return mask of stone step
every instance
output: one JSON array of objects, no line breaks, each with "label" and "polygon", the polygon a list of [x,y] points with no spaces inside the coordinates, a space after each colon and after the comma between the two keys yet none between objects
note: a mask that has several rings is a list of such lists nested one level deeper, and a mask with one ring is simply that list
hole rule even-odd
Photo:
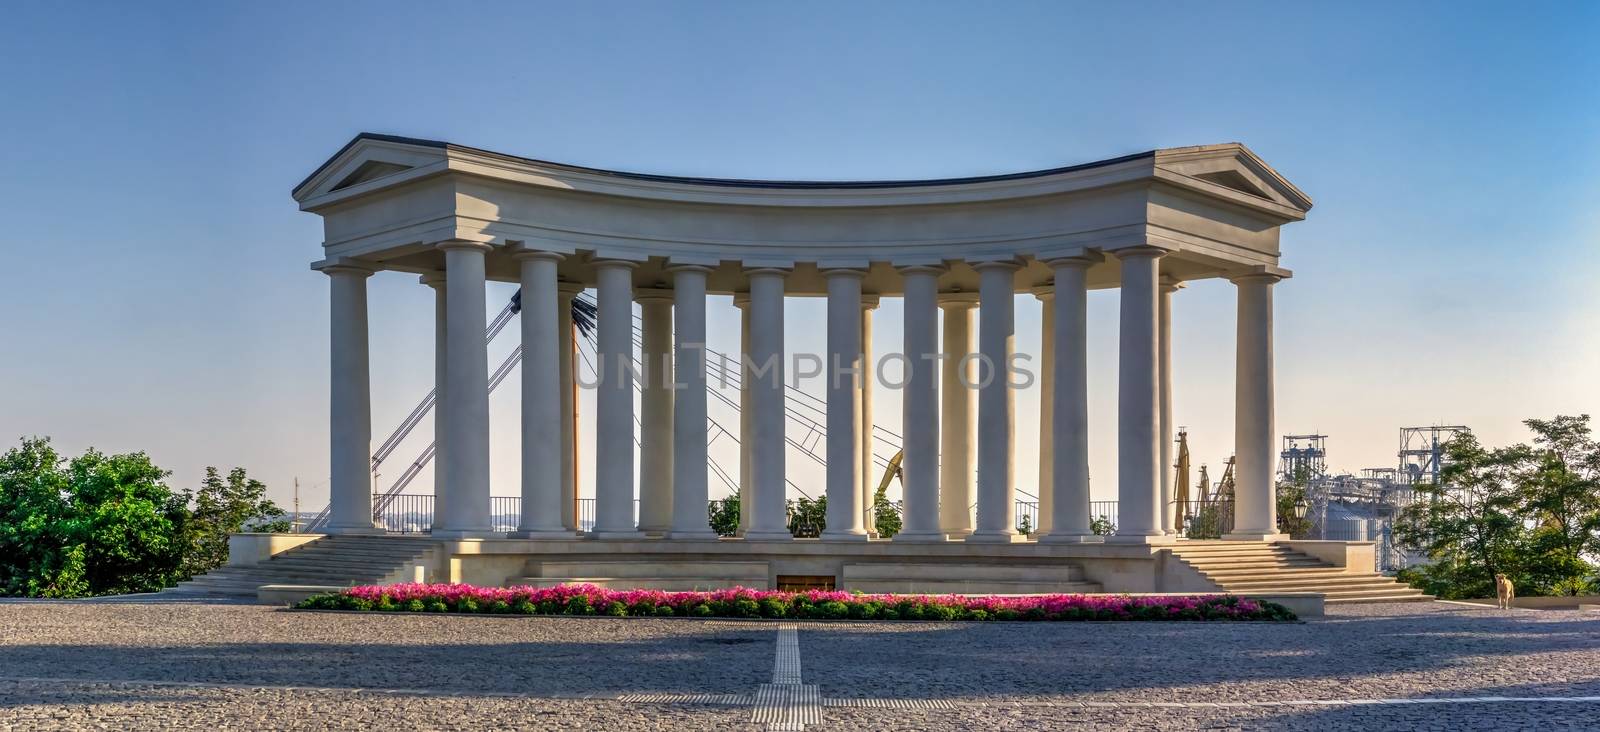
[{"label": "stone step", "polygon": [[1247,561],[1208,563],[1187,562],[1191,567],[1203,573],[1254,570],[1285,570],[1330,568],[1331,565],[1313,560],[1263,561]]},{"label": "stone step", "polygon": [[1172,551],[1176,554],[1186,557],[1193,556],[1220,556],[1246,554],[1295,554],[1300,553],[1286,547],[1256,545],[1250,546],[1203,548],[1173,547]]},{"label": "stone step", "polygon": [[310,568],[357,571],[370,570],[388,571],[419,560],[422,557],[402,557],[387,561],[365,560],[341,560],[300,557],[290,557],[270,560],[259,565],[269,571],[297,571]]},{"label": "stone step", "polygon": [[1322,588],[1341,589],[1345,588],[1392,587],[1398,584],[1394,580],[1381,576],[1354,576],[1323,578],[1296,578],[1290,577],[1244,581],[1235,581],[1219,582],[1225,589],[1243,591],[1265,587],[1277,589],[1305,589],[1309,591],[1318,591]]},{"label": "stone step", "polygon": [[620,579],[632,577],[658,579],[682,578],[687,579],[704,579],[717,582],[734,580],[765,586],[769,577],[769,564],[764,561],[736,561],[654,560],[632,561],[561,561],[529,562],[531,576],[556,578],[569,577],[602,577]]},{"label": "stone step", "polygon": [[960,594],[1072,594],[1098,593],[1103,589],[1099,583],[1076,581],[1052,582],[1048,581],[998,580],[907,580],[879,579],[846,581],[841,589],[872,594],[927,594],[931,595]]},{"label": "stone step", "polygon": [[1021,581],[1039,583],[1066,583],[1082,581],[1084,577],[1080,566],[1068,564],[1035,565],[1010,563],[1002,564],[951,564],[887,562],[875,563],[860,562],[843,565],[842,580],[849,587],[858,582],[883,581],[958,581],[962,582]]},{"label": "stone step", "polygon": [[1310,577],[1359,576],[1350,574],[1342,567],[1303,567],[1299,568],[1258,569],[1214,571],[1202,572],[1207,578],[1218,582],[1247,581],[1259,579],[1268,579]]},{"label": "stone step", "polygon": [[1325,598],[1325,604],[1387,603],[1408,602],[1430,602],[1434,600],[1434,596],[1416,592],[1412,594],[1377,594],[1361,596],[1329,596]]}]

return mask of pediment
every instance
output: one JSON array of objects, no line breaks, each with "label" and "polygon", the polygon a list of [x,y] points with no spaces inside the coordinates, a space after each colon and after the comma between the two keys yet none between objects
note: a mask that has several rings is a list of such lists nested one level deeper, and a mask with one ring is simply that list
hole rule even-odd
[{"label": "pediment", "polygon": [[358,136],[325,162],[293,191],[293,197],[301,203],[337,194],[357,194],[443,169],[447,156],[447,149],[427,142],[365,133]]},{"label": "pediment", "polygon": [[1168,180],[1180,180],[1194,187],[1211,191],[1238,194],[1261,201],[1293,209],[1302,214],[1313,206],[1311,199],[1244,146],[1237,143],[1157,150],[1156,167]]}]

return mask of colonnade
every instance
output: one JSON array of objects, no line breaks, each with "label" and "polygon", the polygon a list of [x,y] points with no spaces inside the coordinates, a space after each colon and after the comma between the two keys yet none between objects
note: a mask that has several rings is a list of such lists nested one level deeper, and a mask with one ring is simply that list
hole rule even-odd
[{"label": "colonnade", "polygon": [[[904,526],[895,541],[1012,542],[1022,540],[1014,524],[1015,391],[1012,381],[1016,258],[967,262],[979,273],[979,292],[939,292],[944,265],[899,266],[904,298]],[[594,538],[712,539],[707,517],[706,293],[710,267],[670,265],[671,288],[635,291],[632,261],[594,260],[598,310]],[[1119,260],[1121,274],[1117,443],[1119,520],[1113,542],[1160,543],[1175,539],[1171,481],[1171,296],[1182,284],[1161,274],[1162,247],[1140,246],[1049,259],[1050,280],[1032,291],[1044,303],[1038,541],[1056,543],[1098,542],[1090,527],[1086,298],[1089,269],[1107,255]],[[438,319],[435,537],[491,537],[489,431],[484,301],[488,244],[443,242],[445,270],[421,278],[435,289]],[[514,538],[575,538],[571,302],[582,287],[557,277],[563,255],[515,244],[522,294],[522,511]],[[878,296],[863,292],[863,268],[826,268],[826,484],[829,508],[823,541],[865,541],[874,482],[871,445],[872,315]],[[746,268],[747,291],[734,296],[742,314],[740,498],[745,541],[789,541],[786,519],[784,307],[788,269]],[[331,282],[331,533],[373,531],[368,451],[371,437],[365,283],[372,270],[346,261],[322,268]],[[1272,486],[1273,398],[1271,318],[1275,270],[1260,267],[1237,274],[1236,493],[1234,539],[1267,539],[1277,535]],[[634,303],[641,303],[643,370],[633,370]],[[639,446],[639,516],[634,518],[636,436]],[[640,414],[634,415],[634,378],[642,378]]]}]

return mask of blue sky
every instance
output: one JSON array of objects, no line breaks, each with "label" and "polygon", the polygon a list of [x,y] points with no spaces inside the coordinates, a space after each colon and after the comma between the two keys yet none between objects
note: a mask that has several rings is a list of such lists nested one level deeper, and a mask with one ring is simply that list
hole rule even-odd
[{"label": "blue sky", "polygon": [[[288,189],[359,130],[427,137],[575,164],[670,174],[790,178],[919,178],[1011,172],[1093,160],[1160,147],[1242,140],[1317,200],[1308,220],[1284,231],[1285,264],[1298,274],[1278,287],[1278,422],[1281,432],[1325,431],[1336,467],[1391,465],[1401,425],[1469,423],[1490,443],[1524,438],[1518,419],[1599,410],[1600,323],[1600,53],[1600,6],[1592,3],[1153,3],[1149,4],[757,3],[20,3],[0,10],[0,245],[6,276],[0,299],[8,324],[0,371],[0,437],[51,434],[63,449],[146,450],[189,486],[206,464],[247,466],[285,500],[293,476],[314,487],[326,479],[326,280],[305,267],[318,256],[319,220],[294,208]],[[1232,293],[1226,283],[1202,282],[1180,293],[1175,304],[1176,420],[1192,430],[1197,462],[1222,463],[1231,443]],[[408,276],[372,280],[375,431],[384,434],[431,385],[431,295]],[[1114,461],[1115,293],[1092,297],[1092,446],[1097,498],[1109,498]],[[495,493],[515,494],[515,394],[496,395]],[[1032,482],[1032,400],[1019,398],[1019,483]],[[888,302],[879,316],[878,349],[894,347],[898,309]],[[1036,341],[1037,305],[1020,303],[1020,349]],[[877,407],[883,425],[898,427],[898,403],[887,393]]]}]

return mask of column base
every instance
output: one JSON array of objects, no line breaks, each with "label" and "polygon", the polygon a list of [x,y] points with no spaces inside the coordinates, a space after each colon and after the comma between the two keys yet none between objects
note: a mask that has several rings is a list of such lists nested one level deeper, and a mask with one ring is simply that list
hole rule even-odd
[{"label": "column base", "polygon": [[745,533],[744,538],[748,541],[791,541],[795,538],[787,529],[777,530],[766,530],[750,529]]},{"label": "column base", "polygon": [[864,531],[858,533],[847,531],[830,532],[825,530],[820,534],[819,539],[826,541],[855,542],[865,542],[869,540],[869,535]]},{"label": "column base", "polygon": [[429,534],[431,538],[452,540],[465,539],[481,539],[502,538],[504,534],[488,529],[431,529]]},{"label": "column base", "polygon": [[1040,544],[1085,544],[1104,543],[1105,537],[1093,534],[1050,533],[1036,538]]},{"label": "column base", "polygon": [[1105,543],[1110,544],[1153,545],[1163,545],[1175,543],[1176,537],[1163,534],[1137,535],[1116,534],[1105,538]]},{"label": "column base", "polygon": [[910,532],[902,531],[890,539],[890,541],[900,543],[942,543],[948,540],[947,535],[941,532],[935,531],[914,531]]},{"label": "column base", "polygon": [[520,530],[509,533],[506,538],[514,539],[537,540],[572,540],[580,538],[576,531],[562,529],[541,529],[537,530]]},{"label": "column base", "polygon": [[672,531],[668,532],[665,538],[669,540],[675,540],[684,541],[689,540],[718,541],[721,537],[715,532],[708,529],[701,529],[697,530]]},{"label": "column base", "polygon": [[352,536],[378,536],[387,534],[387,530],[373,526],[347,526],[343,527],[337,526],[330,526],[321,532],[329,535]]},{"label": "column base", "polygon": [[1286,541],[1290,539],[1290,535],[1274,532],[1270,533],[1266,532],[1233,532],[1222,536],[1221,539],[1227,541],[1271,542],[1280,541]]},{"label": "column base", "polygon": [[646,538],[645,534],[635,529],[623,529],[621,530],[597,530],[590,532],[589,536],[595,539],[608,541],[619,540],[642,540]]},{"label": "column base", "polygon": [[1021,543],[1026,541],[1027,537],[1017,533],[1013,530],[1001,531],[985,531],[979,530],[965,537],[964,541],[968,543],[987,543],[1000,544]]},{"label": "column base", "polygon": [[973,529],[969,528],[961,528],[957,529],[941,529],[942,533],[952,540],[962,540],[973,533]]}]

